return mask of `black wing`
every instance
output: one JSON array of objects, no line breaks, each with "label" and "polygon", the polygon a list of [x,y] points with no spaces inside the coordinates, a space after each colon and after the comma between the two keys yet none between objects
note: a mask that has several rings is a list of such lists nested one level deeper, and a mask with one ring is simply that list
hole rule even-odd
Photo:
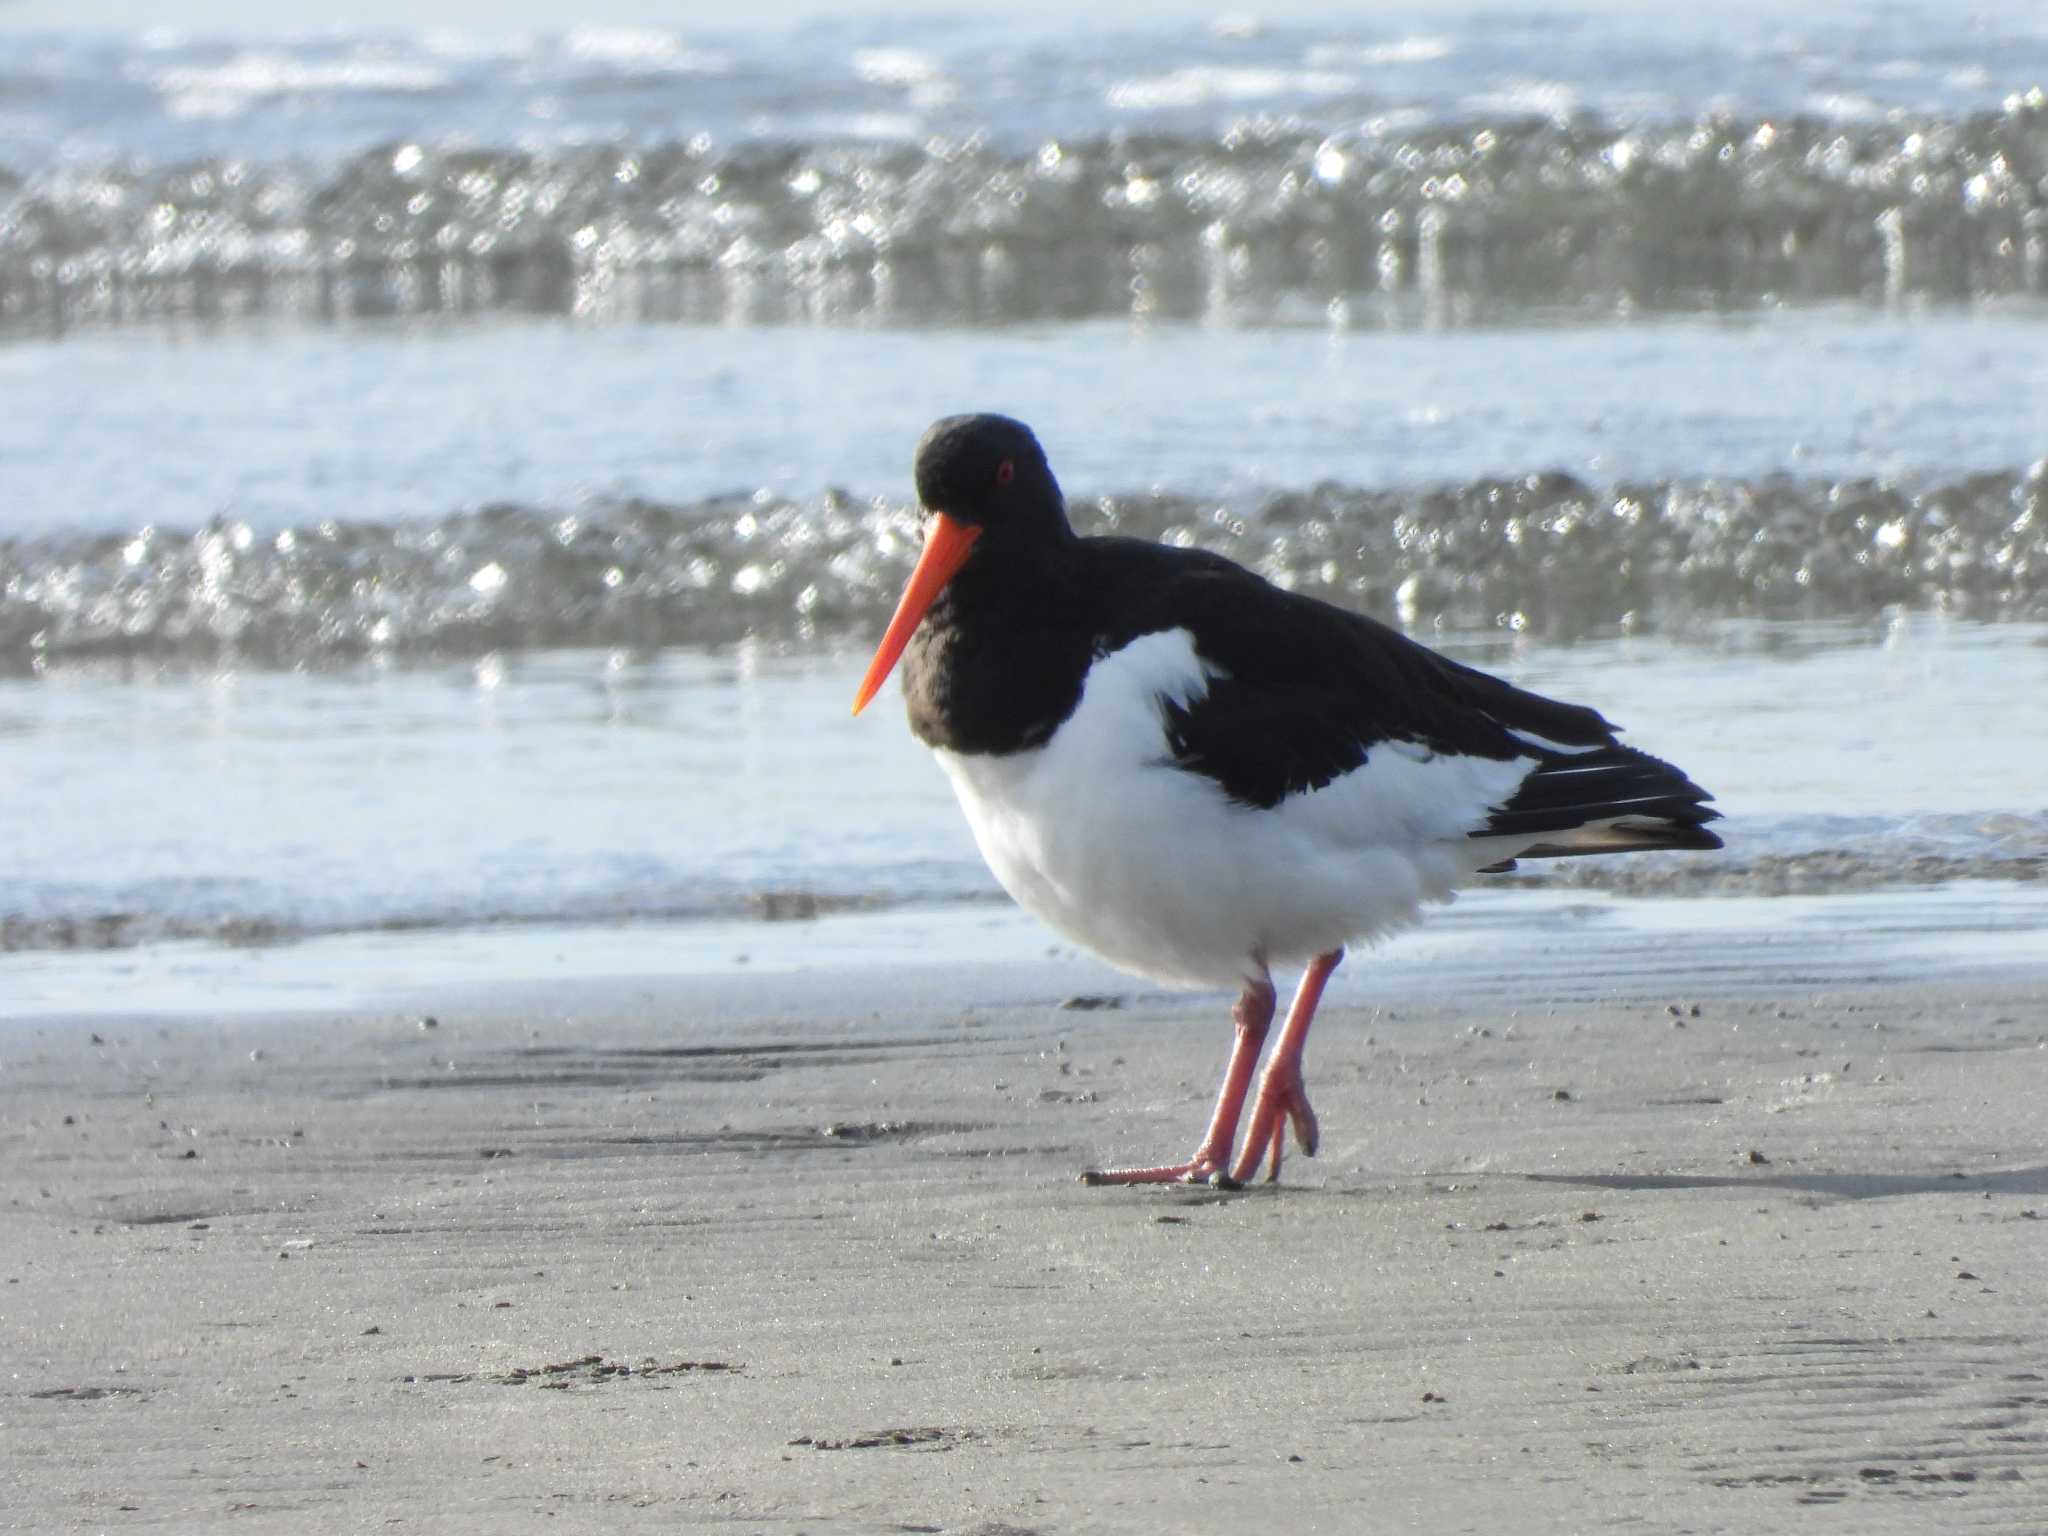
[{"label": "black wing", "polygon": [[[1615,727],[1595,710],[1538,695],[1435,653],[1375,620],[1276,587],[1222,558],[1139,545],[1117,552],[1134,567],[1115,611],[1125,619],[1100,633],[1097,649],[1110,650],[1137,634],[1184,626],[1194,635],[1198,654],[1219,673],[1199,700],[1164,705],[1169,743],[1176,764],[1212,778],[1239,803],[1270,808],[1290,794],[1316,788],[1365,763],[1374,750],[1394,741],[1439,754],[1534,762],[1517,789],[1471,836],[1530,839],[1517,853],[1530,857],[1657,847],[1712,849],[1722,844],[1703,824],[1717,818],[1708,794],[1673,766],[1618,742]],[[1592,838],[1581,830],[1602,823]]]}]

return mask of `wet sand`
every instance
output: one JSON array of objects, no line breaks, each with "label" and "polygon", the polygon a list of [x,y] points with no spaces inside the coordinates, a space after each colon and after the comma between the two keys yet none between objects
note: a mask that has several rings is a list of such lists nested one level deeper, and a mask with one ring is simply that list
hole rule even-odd
[{"label": "wet sand", "polygon": [[1308,1066],[1326,1143],[1275,1191],[1087,1190],[1081,1167],[1185,1153],[1203,1124],[1227,1041],[1221,1002],[1127,990],[1078,1008],[1056,966],[530,987],[336,1015],[222,1020],[68,1019],[0,1029],[0,1346],[7,1362],[0,1523],[43,1529],[946,1531],[2034,1531],[2048,1516],[2048,970],[1917,983],[1802,980],[1797,966],[1677,977],[1645,951],[1637,972],[1450,993],[1405,971],[1376,1003],[1342,995],[1318,1027]]}]

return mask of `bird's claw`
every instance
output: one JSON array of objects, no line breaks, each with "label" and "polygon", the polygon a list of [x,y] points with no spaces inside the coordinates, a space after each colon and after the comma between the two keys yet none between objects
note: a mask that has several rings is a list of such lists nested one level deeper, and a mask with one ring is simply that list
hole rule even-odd
[{"label": "bird's claw", "polygon": [[1304,1156],[1315,1157],[1319,1147],[1319,1122],[1303,1091],[1298,1088],[1295,1099],[1289,1105],[1288,1114]]},{"label": "bird's claw", "polygon": [[1270,1160],[1267,1182],[1277,1182],[1280,1177],[1287,1131],[1291,1124],[1304,1156],[1314,1157],[1319,1147],[1319,1123],[1298,1076],[1293,1082],[1262,1084],[1245,1149],[1232,1174],[1235,1180],[1248,1183],[1256,1174],[1262,1162]]}]

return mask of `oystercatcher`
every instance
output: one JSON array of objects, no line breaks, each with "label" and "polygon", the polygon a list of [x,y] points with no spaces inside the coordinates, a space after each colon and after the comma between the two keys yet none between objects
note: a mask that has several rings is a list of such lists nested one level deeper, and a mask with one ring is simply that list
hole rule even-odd
[{"label": "oystercatcher", "polygon": [[[1505,871],[1518,859],[1662,849],[1718,849],[1709,795],[1673,766],[1623,745],[1596,710],[1542,697],[1440,656],[1374,620],[1277,587],[1219,555],[1124,538],[1076,536],[1044,451],[1023,422],[987,414],[946,417],[929,428],[915,452],[915,489],[930,518],[924,548],[854,701],[858,714],[901,658],[910,724],[947,772],[985,860],[1012,897],[1053,928],[1124,968],[1167,983],[1239,986],[1233,1047],[1208,1130],[1187,1162],[1083,1174],[1087,1183],[1246,1182],[1269,1156],[1277,1180],[1287,1128],[1313,1156],[1319,1131],[1303,1085],[1302,1052],[1319,997],[1346,946],[1405,927],[1475,874]],[[1242,1110],[1276,1008],[1271,966],[1305,964],[1299,990],[1259,1082],[1243,1149],[1231,1160]]]}]

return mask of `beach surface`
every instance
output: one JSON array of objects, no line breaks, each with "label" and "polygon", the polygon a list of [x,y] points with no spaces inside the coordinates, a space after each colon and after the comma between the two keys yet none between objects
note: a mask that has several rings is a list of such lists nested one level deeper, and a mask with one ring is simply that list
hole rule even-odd
[{"label": "beach surface", "polygon": [[30,1019],[0,1029],[0,1347],[6,1358],[0,1522],[19,1529],[1018,1531],[2042,1531],[2048,1501],[2048,971],[2011,965],[1916,982],[1812,972],[1790,956],[1711,968],[1644,939],[1597,970],[1462,978],[1412,966],[1335,996],[1308,1053],[1323,1152],[1248,1191],[1084,1189],[1078,1169],[1183,1154],[1200,1133],[1228,1039],[1220,1000],[1071,987],[1101,973],[1052,962],[468,988],[331,1014]]}]

